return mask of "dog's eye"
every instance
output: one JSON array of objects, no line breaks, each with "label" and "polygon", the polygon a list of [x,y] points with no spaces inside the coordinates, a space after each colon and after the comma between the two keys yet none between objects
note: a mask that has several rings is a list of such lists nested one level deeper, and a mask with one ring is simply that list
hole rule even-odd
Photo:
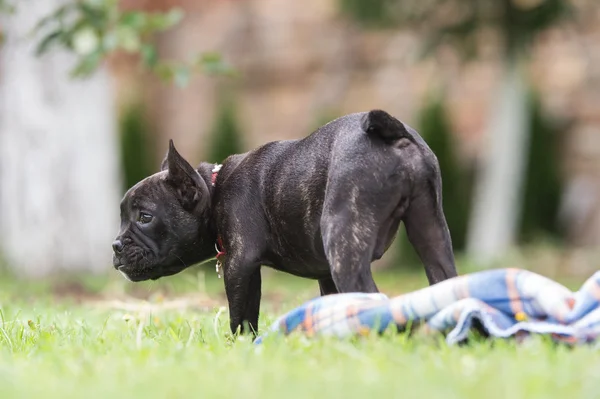
[{"label": "dog's eye", "polygon": [[404,148],[408,146],[412,143],[408,138],[400,138],[396,143],[396,148]]},{"label": "dog's eye", "polygon": [[146,224],[151,222],[153,218],[153,216],[147,213],[141,212],[140,213],[138,217],[138,222],[140,222],[142,224]]}]

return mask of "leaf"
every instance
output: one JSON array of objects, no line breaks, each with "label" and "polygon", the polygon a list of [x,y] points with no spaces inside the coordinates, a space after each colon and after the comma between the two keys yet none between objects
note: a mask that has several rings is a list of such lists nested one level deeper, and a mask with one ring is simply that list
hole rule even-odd
[{"label": "leaf", "polygon": [[155,46],[148,44],[143,44],[140,50],[143,63],[147,66],[151,68],[155,67],[158,62],[158,55]]},{"label": "leaf", "polygon": [[135,52],[140,50],[141,42],[138,32],[134,29],[128,26],[123,25],[119,26],[116,32],[116,36],[118,41],[119,47],[129,52]]},{"label": "leaf", "polygon": [[86,77],[92,74],[98,67],[102,59],[103,53],[99,50],[83,57],[82,56],[78,63],[71,72],[71,77]]},{"label": "leaf", "polygon": [[49,49],[51,45],[58,41],[63,33],[62,29],[58,29],[47,35],[42,39],[36,47],[35,52],[36,56],[40,56],[46,53]]},{"label": "leaf", "polygon": [[59,7],[56,11],[45,17],[39,20],[32,30],[32,34],[37,32],[48,24],[52,22],[60,22],[64,17],[66,13],[75,7],[75,4],[66,4],[66,5]]},{"label": "leaf", "polygon": [[118,5],[118,1],[116,0],[85,0],[89,5],[93,6],[109,8]]},{"label": "leaf", "polygon": [[181,10],[177,9],[172,9],[165,13],[158,13],[148,14],[148,20],[146,25],[145,30],[150,32],[163,31],[172,27],[180,22],[183,18],[184,14]]},{"label": "leaf", "polygon": [[72,45],[75,52],[80,55],[86,55],[91,53],[97,50],[100,43],[99,37],[97,33],[93,28],[89,27],[85,27],[76,31],[73,35],[72,40]]},{"label": "leaf", "polygon": [[174,73],[174,69],[170,64],[166,63],[159,63],[155,69],[155,72],[159,78],[165,81],[170,81],[173,79]]},{"label": "leaf", "polygon": [[196,65],[202,68],[205,73],[213,75],[219,74],[220,75],[227,75],[231,76],[235,75],[235,71],[232,67],[222,60],[220,54],[213,52],[208,52],[201,55],[196,61]]},{"label": "leaf", "polygon": [[148,18],[146,13],[136,11],[127,12],[123,13],[120,20],[120,24],[127,26],[133,29],[139,30],[143,28],[147,23]]},{"label": "leaf", "polygon": [[107,23],[108,19],[108,11],[101,5],[94,6],[94,4],[89,2],[82,2],[78,3],[80,11],[87,24],[91,25],[97,29],[104,29]]},{"label": "leaf", "polygon": [[218,63],[222,61],[222,58],[220,54],[215,52],[207,52],[203,54],[199,57],[199,61],[203,63]]},{"label": "leaf", "polygon": [[[179,23],[185,17],[181,8],[173,8],[165,13],[149,13],[142,11],[120,11],[118,0],[76,0],[58,8],[54,12],[40,20],[35,29],[46,29],[50,26],[57,25],[52,32],[44,36],[37,47],[38,55],[44,53],[54,44],[81,56],[70,74],[75,77],[82,77],[92,74],[106,55],[120,49],[133,53],[139,53],[142,65],[149,68],[162,79],[172,81],[180,88],[188,85],[193,73],[199,70],[209,74],[226,74],[233,75],[233,69],[223,61],[218,53],[206,53],[189,64],[171,63],[161,63],[155,46],[151,41],[152,34],[165,30]],[[1,6],[4,0],[0,0]]]}]

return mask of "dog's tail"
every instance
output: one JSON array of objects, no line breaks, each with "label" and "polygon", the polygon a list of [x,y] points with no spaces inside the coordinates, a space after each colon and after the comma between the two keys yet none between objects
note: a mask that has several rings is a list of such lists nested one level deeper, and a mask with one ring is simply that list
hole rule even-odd
[{"label": "dog's tail", "polygon": [[392,142],[404,137],[408,137],[409,134],[404,124],[383,110],[372,110],[363,118],[362,126],[365,132],[370,135],[378,137],[387,142]]}]

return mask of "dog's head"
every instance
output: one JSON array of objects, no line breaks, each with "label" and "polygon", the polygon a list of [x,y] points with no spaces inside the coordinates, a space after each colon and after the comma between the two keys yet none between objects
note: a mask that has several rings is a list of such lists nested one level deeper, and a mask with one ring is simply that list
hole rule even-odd
[{"label": "dog's head", "polygon": [[210,190],[206,181],[176,150],[171,140],[168,152],[161,166],[161,171],[141,181],[127,191],[120,205],[121,224],[119,233],[113,244],[113,263],[115,268],[131,281],[155,280],[161,277],[175,274],[192,265],[207,258],[207,248],[214,248],[214,238],[210,236]]}]

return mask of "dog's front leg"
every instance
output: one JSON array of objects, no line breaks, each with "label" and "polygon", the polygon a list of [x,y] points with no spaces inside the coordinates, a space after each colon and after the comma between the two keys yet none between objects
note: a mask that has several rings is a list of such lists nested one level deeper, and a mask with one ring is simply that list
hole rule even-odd
[{"label": "dog's front leg", "polygon": [[247,322],[249,330],[255,335],[258,333],[258,322],[260,309],[261,293],[261,277],[260,266],[251,274],[248,287],[246,309],[241,323]]},{"label": "dog's front leg", "polygon": [[229,306],[230,320],[230,326],[232,333],[236,333],[239,327],[241,333],[251,332],[256,335],[258,328],[258,323],[261,295],[261,282],[260,265],[256,264],[249,265],[244,263],[237,262],[233,259],[228,261],[224,268],[224,278],[225,288]]}]

